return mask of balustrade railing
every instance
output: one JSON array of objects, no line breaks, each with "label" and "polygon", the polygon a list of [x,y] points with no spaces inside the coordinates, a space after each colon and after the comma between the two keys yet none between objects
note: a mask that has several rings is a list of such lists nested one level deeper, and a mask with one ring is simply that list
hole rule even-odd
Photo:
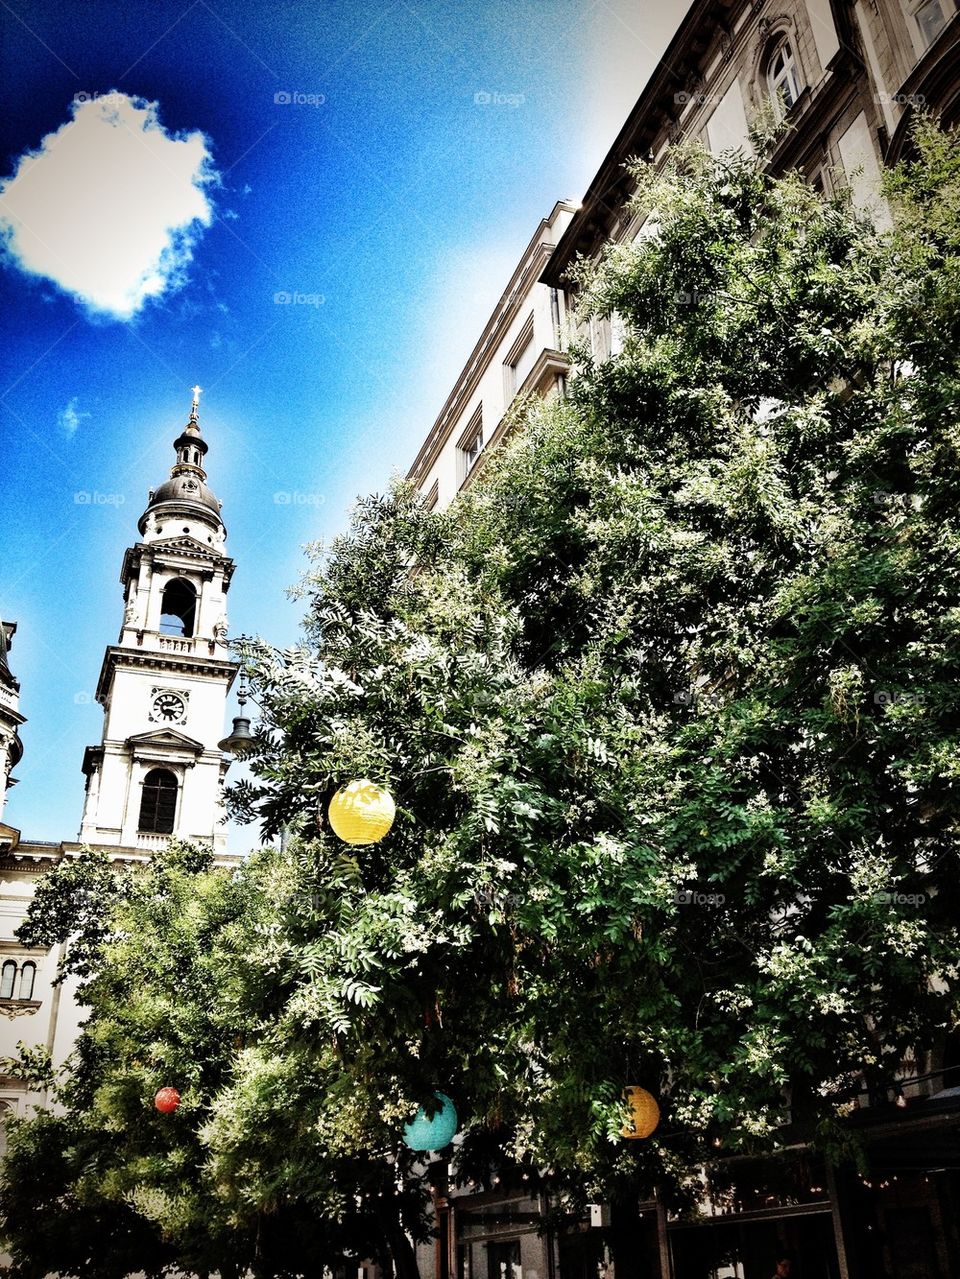
[{"label": "balustrade railing", "polygon": [[137,836],[137,847],[150,850],[160,850],[165,849],[171,836],[165,834],[149,833],[140,832]]},{"label": "balustrade railing", "polygon": [[192,653],[194,650],[195,638],[174,637],[159,635],[159,647],[163,650],[180,653]]}]

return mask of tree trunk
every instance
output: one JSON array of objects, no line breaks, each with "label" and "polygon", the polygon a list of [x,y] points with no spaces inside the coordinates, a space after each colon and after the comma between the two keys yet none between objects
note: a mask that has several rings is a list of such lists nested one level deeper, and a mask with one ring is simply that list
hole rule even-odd
[{"label": "tree trunk", "polygon": [[415,1250],[401,1223],[399,1215],[399,1203],[395,1200],[387,1200],[379,1214],[385,1239],[393,1264],[395,1279],[420,1279],[416,1259]]},{"label": "tree trunk", "polygon": [[641,1279],[644,1273],[639,1246],[640,1224],[638,1200],[635,1195],[628,1198],[615,1199],[611,1204],[611,1218],[610,1241],[616,1279]]}]

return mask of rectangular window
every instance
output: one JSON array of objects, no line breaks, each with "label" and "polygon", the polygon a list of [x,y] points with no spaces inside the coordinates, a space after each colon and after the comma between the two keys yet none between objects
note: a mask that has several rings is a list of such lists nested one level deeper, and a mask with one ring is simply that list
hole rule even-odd
[{"label": "rectangular window", "polygon": [[917,11],[914,15],[925,47],[929,48],[937,37],[946,26],[947,20],[943,15],[943,6],[940,0],[924,0],[923,4],[918,5]]},{"label": "rectangular window", "polygon": [[915,15],[925,46],[929,47],[945,27],[946,23],[941,0],[926,0],[917,10]]},{"label": "rectangular window", "polygon": [[465,446],[463,451],[466,462],[466,471],[469,472],[475,464],[478,459],[483,447],[483,436],[481,427],[474,436],[472,440]]},{"label": "rectangular window", "polygon": [[533,339],[534,317],[532,311],[504,361],[506,403],[510,401],[520,388],[535,363],[535,352]]},{"label": "rectangular window", "polygon": [[482,404],[475,411],[470,420],[458,443],[459,459],[459,478],[462,485],[476,464],[484,447]]},{"label": "rectangular window", "polygon": [[487,1242],[487,1267],[488,1279],[522,1279],[520,1240],[509,1240],[504,1242],[493,1241]]},{"label": "rectangular window", "polygon": [[802,166],[802,172],[807,182],[814,191],[826,198],[831,195],[831,187],[828,175],[829,167],[829,158],[822,153],[810,159],[810,160]]}]

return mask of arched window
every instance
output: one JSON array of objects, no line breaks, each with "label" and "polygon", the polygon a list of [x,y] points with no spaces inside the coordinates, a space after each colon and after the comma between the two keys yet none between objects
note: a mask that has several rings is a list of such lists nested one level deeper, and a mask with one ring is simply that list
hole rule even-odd
[{"label": "arched window", "polygon": [[6,960],[0,971],[0,999],[13,999],[15,982],[17,970],[17,963],[13,960]]},{"label": "arched window", "polygon": [[182,579],[173,579],[164,588],[162,597],[160,627],[161,634],[189,637],[194,634],[196,606],[196,591],[190,583]]},{"label": "arched window", "polygon": [[143,783],[138,827],[140,832],[171,834],[174,830],[177,796],[177,780],[173,773],[165,769],[154,769],[147,773]]},{"label": "arched window", "polygon": [[774,49],[767,63],[767,80],[770,93],[779,114],[790,109],[800,97],[801,85],[798,65],[790,41],[784,38]]},{"label": "arched window", "polygon": [[0,999],[11,1000],[15,998],[21,1000],[32,1000],[34,991],[36,972],[36,964],[32,961],[28,960],[18,967],[16,960],[9,959],[3,963],[0,973]]},{"label": "arched window", "polygon": [[27,961],[21,966],[18,993],[18,998],[24,1000],[31,1000],[33,996],[36,972],[36,965],[31,961]]}]

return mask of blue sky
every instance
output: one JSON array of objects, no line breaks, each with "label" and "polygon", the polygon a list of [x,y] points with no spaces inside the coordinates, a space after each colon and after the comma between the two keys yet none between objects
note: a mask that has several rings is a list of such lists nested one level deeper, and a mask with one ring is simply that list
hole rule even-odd
[{"label": "blue sky", "polygon": [[[238,563],[230,598],[231,632],[258,632],[277,644],[295,640],[301,607],[284,596],[304,568],[302,545],[340,532],[356,494],[382,489],[393,472],[406,470],[536,224],[558,198],[579,198],[682,16],[685,3],[642,0],[402,0],[398,3],[187,0],[179,4],[86,0],[68,7],[15,0],[0,5],[3,106],[0,178],[25,177],[21,186],[52,221],[34,257],[11,232],[0,276],[3,354],[0,372],[0,614],[19,623],[10,664],[21,681],[25,753],[5,817],[32,839],[75,839],[82,805],[82,748],[100,739],[102,716],[93,696],[104,648],[116,640],[122,611],[118,571],[150,489],[166,477],[195,382],[200,382],[209,482],[223,502],[229,550]],[[142,148],[115,160],[125,174],[121,188],[97,162],[106,99],[110,92],[156,105],[145,140],[161,148],[153,159]],[[131,262],[170,224],[170,247],[156,273],[124,292]],[[31,175],[18,166],[53,133]],[[11,181],[5,194],[12,209],[19,189]],[[54,278],[36,273],[46,254]]]}]

